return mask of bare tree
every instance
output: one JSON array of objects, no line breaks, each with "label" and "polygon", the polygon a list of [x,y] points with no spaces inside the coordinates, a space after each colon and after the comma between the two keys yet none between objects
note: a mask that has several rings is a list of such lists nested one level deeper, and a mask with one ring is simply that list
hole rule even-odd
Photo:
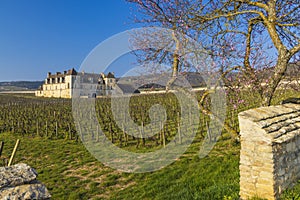
[{"label": "bare tree", "polygon": [[[158,63],[162,63],[171,64],[172,68],[172,77],[169,81],[166,89],[168,90],[169,86],[175,81],[177,76],[183,65],[186,65],[182,61],[183,52],[179,52],[182,50],[182,46],[187,42],[179,35],[183,34],[191,36],[195,33],[190,30],[188,23],[188,17],[187,13],[190,12],[192,5],[191,1],[187,0],[127,0],[128,2],[133,3],[138,7],[138,11],[141,15],[138,17],[135,16],[134,21],[139,23],[156,26],[173,30],[172,36],[171,40],[163,40],[165,41],[169,41],[169,44],[167,44],[159,49],[146,49],[142,52],[136,52],[137,57],[139,58],[139,62],[157,61]],[[133,41],[134,45],[138,45],[141,47],[145,47],[143,40],[145,39],[145,35],[137,35]],[[151,41],[154,43],[158,43],[162,40],[164,36],[160,36],[161,40],[157,36]],[[169,49],[174,45],[174,51],[170,53]]]},{"label": "bare tree", "polygon": [[[300,0],[294,0],[233,0],[217,1],[212,0],[201,2],[202,7],[200,11],[191,13],[192,17],[191,23],[201,31],[206,30],[211,34],[212,38],[223,38],[229,35],[239,38],[240,42],[245,44],[243,54],[243,63],[239,66],[247,77],[254,81],[252,83],[259,87],[263,96],[263,105],[270,105],[275,92],[287,69],[289,63],[296,55],[300,50]],[[276,50],[276,62],[273,67],[274,72],[270,78],[266,88],[261,88],[261,83],[258,79],[257,72],[258,72],[253,63],[253,54],[257,54],[258,49],[254,47],[258,45],[257,40],[260,36],[268,37],[265,42],[271,41]],[[265,46],[261,45],[261,48],[266,48]]]}]

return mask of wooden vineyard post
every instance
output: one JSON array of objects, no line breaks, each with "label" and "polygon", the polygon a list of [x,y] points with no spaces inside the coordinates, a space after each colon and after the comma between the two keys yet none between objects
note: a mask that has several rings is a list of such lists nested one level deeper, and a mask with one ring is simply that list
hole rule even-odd
[{"label": "wooden vineyard post", "polygon": [[69,132],[69,139],[72,140],[72,135],[71,126],[69,122],[68,126]]},{"label": "wooden vineyard post", "polygon": [[88,131],[88,132],[91,137],[92,142],[95,138],[95,136],[93,130],[93,126],[90,122],[90,131]]},{"label": "wooden vineyard post", "polygon": [[142,141],[142,145],[145,146],[145,142],[144,133],[144,126],[142,121],[140,132],[140,136]]},{"label": "wooden vineyard post", "polygon": [[165,137],[165,133],[163,129],[163,125],[161,121],[160,123],[161,129],[161,137],[163,146],[165,149],[166,144]]},{"label": "wooden vineyard post", "polygon": [[58,138],[58,124],[56,120],[55,126],[55,130],[56,138]]},{"label": "wooden vineyard post", "polygon": [[15,133],[14,122],[12,119],[12,133]]},{"label": "wooden vineyard post", "polygon": [[23,126],[22,131],[22,136],[24,136],[27,132],[27,128],[25,123],[23,120],[22,124],[22,128]]},{"label": "wooden vineyard post", "polygon": [[209,139],[210,142],[212,138],[211,139],[210,128],[207,121],[206,121],[207,135]]},{"label": "wooden vineyard post", "polygon": [[166,131],[162,130],[162,134],[163,138],[162,136],[163,140],[163,146],[165,149],[166,143],[165,132]]},{"label": "wooden vineyard post", "polygon": [[127,142],[128,140],[127,136],[125,132],[124,124],[122,124],[122,129],[124,140],[124,145],[127,146]]},{"label": "wooden vineyard post", "polygon": [[45,127],[46,125],[45,130],[46,128],[45,132],[46,138],[48,137],[48,121],[46,121],[46,123]]},{"label": "wooden vineyard post", "polygon": [[2,140],[0,143],[0,157],[1,157],[4,145],[4,142]]},{"label": "wooden vineyard post", "polygon": [[129,137],[129,136],[126,132],[124,128],[124,132],[126,136],[126,145],[128,145]]},{"label": "wooden vineyard post", "polygon": [[119,144],[121,148],[123,144],[123,137],[122,139],[123,135],[124,134],[117,134],[118,140],[119,138]]},{"label": "wooden vineyard post", "polygon": [[36,135],[39,136],[39,123],[37,119],[36,126]]},{"label": "wooden vineyard post", "polygon": [[18,138],[14,148],[11,156],[8,164],[8,167],[11,166],[13,160],[15,156],[15,154],[17,150],[20,140]]},{"label": "wooden vineyard post", "polygon": [[126,137],[124,129],[124,124],[122,122],[122,127],[121,127],[123,138],[124,136],[124,146],[126,146]]},{"label": "wooden vineyard post", "polygon": [[181,133],[180,122],[178,122],[178,131],[179,139],[179,143],[182,144],[182,138]]},{"label": "wooden vineyard post", "polygon": [[[200,121],[200,134],[203,139],[205,136],[204,136],[204,128],[203,128],[205,123],[205,119],[204,119],[203,115],[201,115],[202,116],[202,120]],[[202,121],[202,122],[201,121]]]},{"label": "wooden vineyard post", "polygon": [[84,135],[83,135],[80,123],[78,123],[79,133],[80,136],[82,141],[84,142]]},{"label": "wooden vineyard post", "polygon": [[112,124],[110,122],[109,129],[109,130],[111,138],[111,142],[114,143],[114,139],[112,131]]},{"label": "wooden vineyard post", "polygon": [[99,142],[99,126],[97,124],[97,130],[96,131],[97,137],[96,142]]},{"label": "wooden vineyard post", "polygon": [[[160,137],[161,135],[159,130],[158,133],[156,135],[155,139],[156,145],[159,145]],[[152,132],[153,132],[152,128],[151,131]],[[155,120],[155,122],[156,122],[156,121]]]},{"label": "wooden vineyard post", "polygon": [[162,139],[162,122],[159,122],[159,132],[158,137],[159,135],[158,139],[161,146],[163,144]]}]

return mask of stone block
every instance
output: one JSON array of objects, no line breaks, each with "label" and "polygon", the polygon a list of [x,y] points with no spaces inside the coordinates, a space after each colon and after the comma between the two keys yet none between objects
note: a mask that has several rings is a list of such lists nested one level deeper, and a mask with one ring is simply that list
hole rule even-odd
[{"label": "stone block", "polygon": [[17,164],[19,165],[15,165],[8,167],[1,167],[0,170],[0,189],[4,187],[7,187],[16,186],[28,183],[36,179],[37,175],[37,173],[34,169],[29,166],[25,164]]},{"label": "stone block", "polygon": [[27,184],[14,187],[10,187],[2,188],[0,191],[0,199],[4,199],[8,200],[17,199],[31,200],[33,199],[44,200],[49,199],[52,197],[51,196],[45,185],[42,184],[37,182],[38,183]]},{"label": "stone block", "polygon": [[0,199],[9,200],[16,199],[27,199],[25,200],[38,199],[42,200],[45,199],[50,199],[51,197],[50,193],[44,185],[36,180],[37,176],[37,172],[29,166],[25,164],[18,164],[8,167],[0,167]]}]

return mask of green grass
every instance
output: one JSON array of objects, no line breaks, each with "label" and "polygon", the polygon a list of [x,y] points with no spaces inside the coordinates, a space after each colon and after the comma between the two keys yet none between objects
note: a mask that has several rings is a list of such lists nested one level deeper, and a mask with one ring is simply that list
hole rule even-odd
[{"label": "green grass", "polygon": [[197,157],[198,143],[193,144],[188,151],[188,156],[183,156],[177,161],[159,171],[139,174],[122,173],[104,166],[90,155],[81,143],[69,140],[53,140],[37,137],[33,138],[29,137],[18,137],[10,133],[1,133],[0,140],[5,141],[5,147],[2,155],[9,157],[11,153],[17,138],[21,140],[14,162],[15,163],[23,162],[29,164],[37,170],[39,175],[38,179],[44,183],[50,191],[54,199],[223,199],[226,195],[238,200],[239,182],[239,172],[238,168],[239,156],[239,145],[233,146],[228,140],[219,142],[209,156],[201,160]]},{"label": "green grass", "polygon": [[[2,133],[0,136],[0,141],[6,141],[2,155],[8,157],[11,153],[17,138],[21,140],[14,162],[15,163],[25,162],[37,170],[39,175],[38,179],[46,185],[53,197],[53,199],[87,199],[113,191],[117,189],[116,184],[107,184],[111,187],[100,187],[101,184],[105,184],[111,182],[111,180],[105,176],[118,173],[104,166],[93,158],[85,149],[83,145],[70,140],[51,140],[37,137],[33,138],[27,137],[17,137],[9,133]],[[118,184],[122,185],[122,181]]]}]

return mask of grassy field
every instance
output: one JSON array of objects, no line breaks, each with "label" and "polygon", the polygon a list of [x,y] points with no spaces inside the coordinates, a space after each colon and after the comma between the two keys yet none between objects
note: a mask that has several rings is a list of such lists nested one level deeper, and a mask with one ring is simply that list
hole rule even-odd
[{"label": "grassy field", "polygon": [[[16,111],[26,118],[26,122],[28,127],[24,133],[19,133],[17,128],[10,131],[6,130],[8,126],[5,125],[0,136],[0,141],[5,141],[3,156],[9,157],[17,139],[21,140],[20,145],[15,158],[14,163],[24,162],[37,169],[39,175],[38,179],[46,185],[54,199],[206,199],[221,199],[226,200],[239,198],[239,155],[240,145],[238,141],[232,140],[228,134],[224,133],[208,156],[200,160],[198,154],[201,143],[201,136],[197,135],[195,140],[186,152],[174,163],[158,171],[138,174],[120,172],[105,166],[95,159],[85,148],[80,141],[69,137],[65,137],[64,133],[60,136],[56,137],[43,134],[35,134],[36,130],[29,128],[33,117],[26,115],[21,111],[22,107],[17,107]],[[2,98],[2,104],[8,105],[12,99],[19,101],[28,100],[32,102],[34,110],[27,106],[24,112],[32,113],[33,116],[38,116],[35,110],[39,108],[40,102],[45,100],[29,96],[20,95],[16,96]],[[287,191],[282,195],[282,199],[300,199],[300,183],[292,189]],[[236,115],[239,111],[254,107],[256,102],[252,104],[240,105],[244,107],[229,113],[229,119],[232,113],[231,123],[236,123]],[[290,96],[295,96],[295,93],[287,93],[280,93],[281,98],[275,98],[274,105]],[[135,145],[129,146],[125,149],[132,151],[148,151],[149,146],[141,147],[138,150]],[[44,109],[45,113],[38,114],[44,118],[49,113],[53,115],[43,103],[40,111]],[[63,106],[55,108],[56,114],[60,112],[58,109],[64,108],[64,111],[68,111],[68,104],[63,101]],[[9,121],[11,119],[8,114],[12,110],[4,106],[3,110]],[[53,107],[59,101],[53,100],[46,100]],[[67,127],[61,127],[61,132]],[[34,121],[33,127],[37,124]],[[66,118],[62,115],[62,120]]]},{"label": "grassy field", "polygon": [[74,141],[60,139],[58,140],[52,140],[36,137],[20,137],[7,133],[0,134],[0,140],[5,141],[4,156],[9,156],[18,137],[21,141],[14,163],[24,162],[37,169],[39,175],[38,179],[46,184],[54,199],[158,199],[222,199],[226,197],[238,198],[239,184],[239,172],[238,168],[239,156],[239,145],[233,145],[227,141],[219,142],[209,156],[201,160],[197,157],[198,145],[194,143],[186,154],[173,164],[159,171],[139,174],[122,173],[104,166],[87,152],[83,145]]}]

